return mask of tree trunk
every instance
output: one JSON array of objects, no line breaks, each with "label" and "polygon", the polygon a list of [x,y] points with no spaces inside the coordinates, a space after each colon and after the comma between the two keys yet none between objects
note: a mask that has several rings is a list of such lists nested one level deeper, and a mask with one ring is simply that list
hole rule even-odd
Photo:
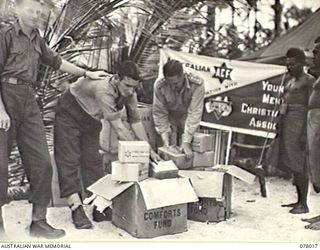
[{"label": "tree trunk", "polygon": [[272,5],[272,7],[274,10],[275,16],[274,20],[275,26],[274,38],[278,37],[280,35],[281,31],[281,23],[282,9],[282,5],[280,1],[281,0],[275,0],[274,5]]}]

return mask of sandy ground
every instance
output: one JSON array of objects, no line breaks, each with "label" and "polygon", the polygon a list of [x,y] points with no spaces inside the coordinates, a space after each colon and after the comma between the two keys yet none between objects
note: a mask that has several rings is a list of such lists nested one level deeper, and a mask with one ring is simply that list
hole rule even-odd
[{"label": "sandy ground", "polygon": [[[268,198],[260,197],[258,182],[253,185],[249,185],[239,180],[235,179],[233,193],[232,215],[229,220],[218,223],[205,223],[188,221],[188,231],[184,233],[163,236],[152,239],[154,241],[164,240],[167,241],[201,241],[224,242],[289,242],[301,243],[304,242],[320,242],[320,231],[305,230],[303,226],[307,224],[299,219],[315,216],[320,214],[320,195],[315,193],[312,189],[309,192],[309,203],[310,213],[302,215],[294,215],[289,213],[289,208],[282,208],[280,204],[290,203],[296,201],[295,190],[290,181],[285,180],[274,177],[267,178]],[[94,242],[121,241],[128,240],[133,241],[137,240],[126,232],[116,227],[110,222],[94,223],[94,229],[88,230],[79,230],[75,229],[71,221],[70,210],[66,207],[51,207],[48,211],[48,220],[53,226],[65,229],[68,235],[56,241],[63,242]],[[4,207],[5,223],[5,227],[9,237],[9,241],[16,242],[25,241],[29,242],[39,240],[28,236],[28,225],[30,224],[31,212],[31,205],[26,201],[14,201]],[[91,207],[86,207],[86,212],[90,213]]]}]

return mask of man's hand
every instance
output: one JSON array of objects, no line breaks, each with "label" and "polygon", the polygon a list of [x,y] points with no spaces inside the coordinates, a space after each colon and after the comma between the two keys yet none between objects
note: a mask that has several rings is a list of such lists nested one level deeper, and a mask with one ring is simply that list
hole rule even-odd
[{"label": "man's hand", "polygon": [[150,154],[151,161],[157,163],[157,162],[162,160],[160,156],[151,149]]},{"label": "man's hand", "polygon": [[163,143],[163,144],[165,147],[169,147],[170,143],[169,145],[169,133],[162,133],[161,136]]},{"label": "man's hand", "polygon": [[86,71],[85,76],[93,80],[100,80],[105,78],[105,77],[109,74],[103,71]]},{"label": "man's hand", "polygon": [[4,129],[6,133],[10,128],[11,124],[11,121],[9,116],[5,110],[3,109],[1,109],[0,112],[0,129]]},{"label": "man's hand", "polygon": [[192,148],[191,147],[191,143],[185,142],[183,142],[180,148],[180,151],[186,155],[186,159],[189,160],[192,158],[193,154]]}]

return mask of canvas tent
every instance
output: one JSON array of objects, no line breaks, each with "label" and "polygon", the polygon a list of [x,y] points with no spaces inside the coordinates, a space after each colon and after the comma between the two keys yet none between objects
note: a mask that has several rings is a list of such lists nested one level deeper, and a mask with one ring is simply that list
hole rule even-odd
[{"label": "canvas tent", "polygon": [[277,38],[269,45],[260,49],[252,54],[246,55],[239,59],[245,61],[252,61],[264,63],[283,64],[286,51],[291,47],[295,47],[300,48],[306,51],[311,51],[313,47],[314,41],[320,34],[320,9],[312,14],[301,24],[293,28],[285,34]]}]

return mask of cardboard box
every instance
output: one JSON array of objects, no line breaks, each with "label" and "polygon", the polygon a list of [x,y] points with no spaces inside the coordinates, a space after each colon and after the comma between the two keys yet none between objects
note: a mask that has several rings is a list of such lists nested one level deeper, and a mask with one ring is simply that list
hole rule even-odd
[{"label": "cardboard box", "polygon": [[180,233],[187,231],[187,203],[193,201],[198,200],[190,184],[188,179],[182,178],[170,179],[162,180],[150,179],[137,183],[124,192],[122,193],[113,200],[113,208],[112,223],[118,227],[124,229],[133,236],[139,238],[151,238],[163,235]]},{"label": "cardboard box", "polygon": [[188,219],[190,220],[204,222],[218,222],[226,220],[230,218],[231,210],[232,185],[232,177],[226,174],[223,178],[223,194],[221,198],[213,198],[201,197],[198,202],[190,203],[188,205]]},{"label": "cardboard box", "polygon": [[170,234],[174,234],[187,231],[187,203],[198,201],[196,194],[188,178],[181,178],[160,180],[152,178],[139,182],[131,182],[121,183],[112,180],[110,174],[102,178],[88,188],[96,197],[98,200],[100,195],[103,199],[103,203],[99,201],[100,209],[104,209],[112,203],[113,208],[112,213],[112,223],[117,226],[125,230],[135,237],[142,238],[151,238],[162,235]]},{"label": "cardboard box", "polygon": [[178,177],[178,169],[174,162],[171,160],[167,161],[159,161],[157,164],[153,162],[151,162],[150,172],[150,176],[155,178],[160,179],[174,178]]},{"label": "cardboard box", "polygon": [[112,180],[127,182],[136,182],[141,181],[148,178],[149,172],[149,164],[145,163],[120,163],[119,161],[116,161],[112,162],[112,169],[111,176]]},{"label": "cardboard box", "polygon": [[194,152],[193,161],[193,167],[212,167],[214,164],[214,151],[208,151],[206,152],[201,153],[197,152]]},{"label": "cardboard box", "polygon": [[210,134],[199,133],[195,133],[193,137],[192,146],[192,150],[196,152],[203,153],[203,152],[212,151],[214,148],[214,135]]},{"label": "cardboard box", "polygon": [[119,141],[119,148],[118,157],[120,162],[123,163],[145,163],[149,164],[150,151],[150,147],[147,141]]},{"label": "cardboard box", "polygon": [[141,103],[138,107],[138,108],[140,115],[141,121],[144,127],[146,134],[148,138],[148,141],[151,147],[151,148],[155,149],[156,147],[156,140],[157,134],[156,132],[152,114],[152,105],[145,104],[141,105]]},{"label": "cardboard box", "polygon": [[203,221],[216,222],[228,219],[230,216],[231,211],[232,189],[232,177],[235,176],[241,180],[246,182],[249,184],[254,184],[255,176],[248,172],[232,165],[217,165],[211,168],[206,168],[206,171],[195,171],[191,170],[179,171],[179,175],[182,177],[189,177],[199,199],[199,202],[188,204],[188,219],[198,221]]},{"label": "cardboard box", "polygon": [[188,169],[192,167],[193,161],[192,159],[188,160],[186,159],[185,154],[181,153],[178,148],[177,146],[171,146],[169,147],[162,147],[158,148],[158,152],[159,156],[165,160],[173,160],[173,161],[179,169]]}]

